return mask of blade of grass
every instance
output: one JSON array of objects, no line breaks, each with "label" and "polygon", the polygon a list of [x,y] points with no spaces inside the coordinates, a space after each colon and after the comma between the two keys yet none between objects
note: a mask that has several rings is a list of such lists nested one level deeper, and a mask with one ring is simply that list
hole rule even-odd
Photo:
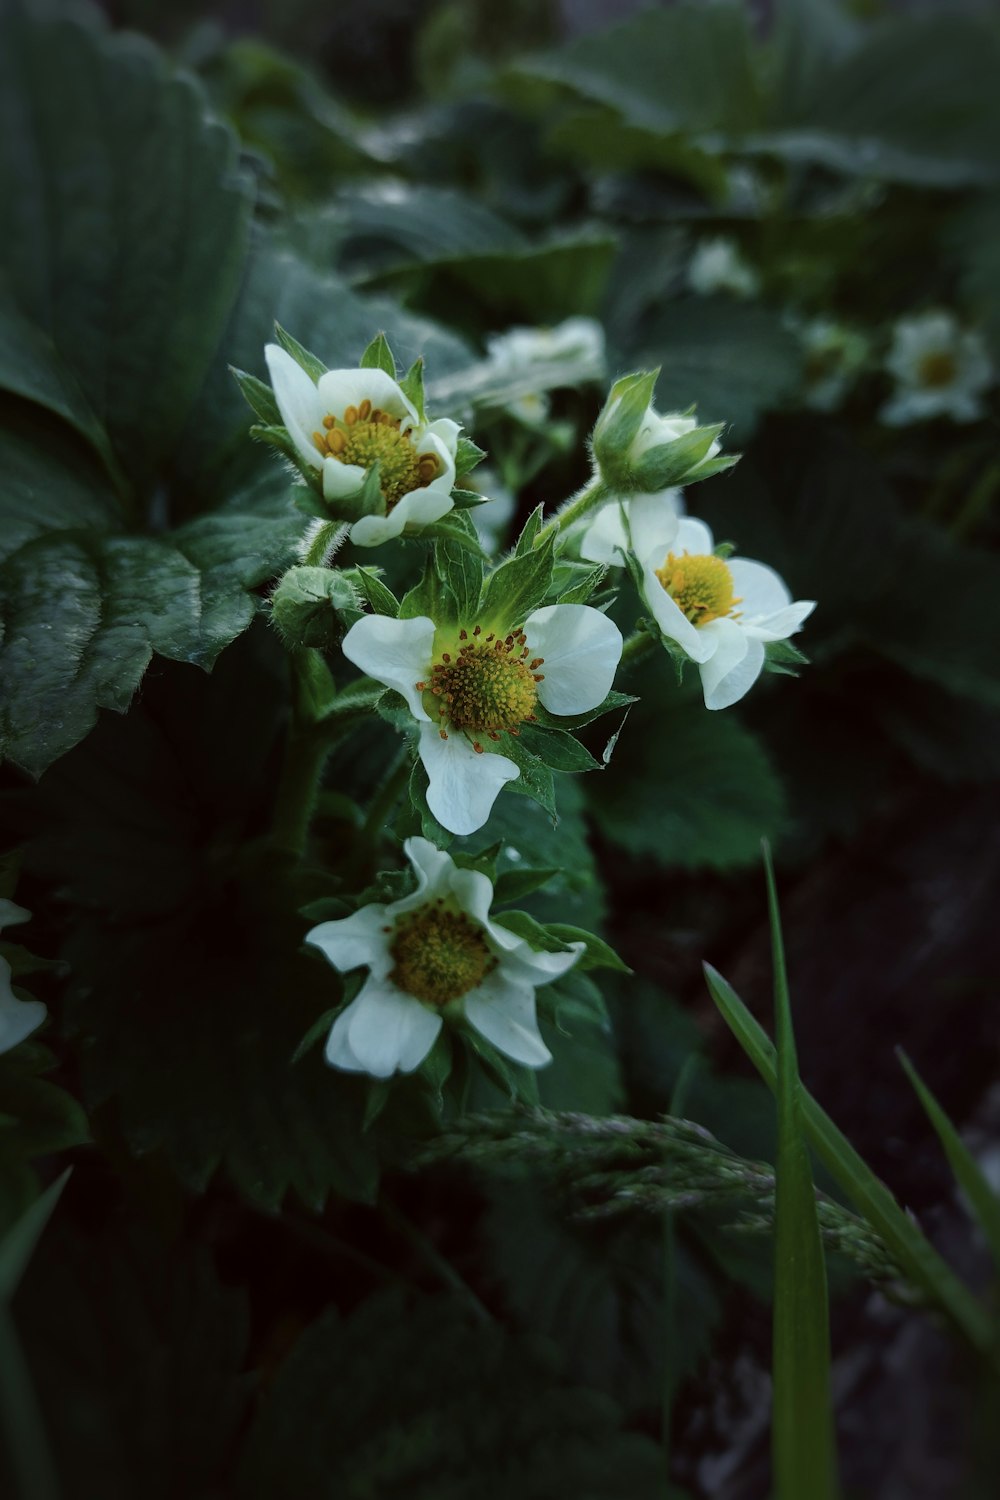
[{"label": "blade of grass", "polygon": [[[801,1099],[803,1126],[807,1140],[858,1211],[865,1216],[884,1241],[900,1268],[946,1313],[973,1348],[1000,1368],[997,1333],[980,1303],[959,1280],[817,1102],[803,1089]],[[732,987],[710,964],[702,965],[710,993],[739,1043],[773,1092],[777,1086],[776,1054],[773,1044]]]},{"label": "blade of grass", "polygon": [[769,846],[763,845],[768,896],[774,976],[778,1130],[776,1170],[773,1336],[772,1359],[773,1393],[772,1448],[776,1500],[835,1500],[837,1490],[830,1376],[829,1320],[826,1271],[809,1157],[803,1131],[801,1091],[777,895]]},{"label": "blade of grass", "polygon": [[897,1047],[897,1055],[937,1134],[955,1176],[987,1241],[997,1273],[1000,1277],[1000,1200],[952,1123],[903,1050]]}]

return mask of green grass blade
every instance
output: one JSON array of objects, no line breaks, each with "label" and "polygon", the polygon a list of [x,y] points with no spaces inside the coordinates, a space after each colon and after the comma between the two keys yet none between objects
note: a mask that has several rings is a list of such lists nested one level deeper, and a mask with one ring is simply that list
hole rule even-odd
[{"label": "green grass blade", "polygon": [[0,1304],[11,1299],[30,1260],[39,1239],[56,1207],[72,1169],[68,1167],[29,1207],[0,1241]]},{"label": "green grass blade", "polygon": [[987,1241],[997,1273],[1000,1278],[1000,1200],[943,1109],[902,1049],[897,1049],[897,1054],[937,1134],[955,1176]]},{"label": "green grass blade", "polygon": [[[855,1207],[881,1236],[900,1268],[944,1312],[978,1352],[999,1365],[997,1333],[980,1303],[959,1280],[817,1102],[803,1088],[800,1102],[805,1137]],[[773,1044],[732,987],[711,965],[704,964],[704,971],[711,995],[740,1044],[771,1090],[777,1089],[776,1053]]]},{"label": "green grass blade", "polygon": [[775,1500],[835,1500],[837,1489],[830,1378],[829,1320],[826,1269],[808,1152],[803,1129],[800,1084],[776,888],[769,848],[765,842],[764,853],[772,943],[777,1071],[778,1134],[776,1172],[773,1340],[772,1357],[773,1395],[772,1444]]}]

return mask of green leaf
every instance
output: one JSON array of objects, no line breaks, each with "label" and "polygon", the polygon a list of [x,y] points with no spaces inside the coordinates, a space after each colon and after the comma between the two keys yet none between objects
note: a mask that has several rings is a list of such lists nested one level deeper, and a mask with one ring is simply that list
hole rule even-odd
[{"label": "green leaf", "polygon": [[[974,1349],[989,1359],[995,1356],[995,1336],[980,1304],[946,1264],[821,1107],[804,1089],[801,1096],[802,1127],[809,1143],[848,1198],[882,1238],[900,1267],[950,1319]],[[777,1088],[776,1054],[772,1043],[728,982],[709,964],[702,966],[711,995],[740,1045],[773,1093]]]},{"label": "green leaf", "polygon": [[31,1259],[36,1246],[52,1215],[69,1178],[71,1169],[66,1169],[27,1209],[23,1215],[0,1239],[0,1307],[12,1298]]},{"label": "green leaf", "polygon": [[[195,401],[239,289],[252,204],[251,181],[238,170],[237,145],[230,132],[209,118],[201,91],[189,76],[178,76],[156,49],[130,36],[108,33],[94,11],[42,18],[33,8],[9,4],[0,15],[0,87],[9,109],[0,147],[0,195],[8,207],[6,272],[8,289],[22,319],[37,330],[33,353],[49,347],[48,394],[40,387],[37,362],[24,362],[25,380],[3,363],[13,391],[57,408],[105,454],[108,450],[74,393],[85,392],[119,465],[139,491],[149,492]],[[64,400],[51,400],[56,382],[64,388]]]},{"label": "green leaf", "polygon": [[396,364],[390,347],[384,333],[380,332],[366,348],[361,357],[360,362],[360,368],[378,368],[395,380],[397,376]]},{"label": "green leaf", "polygon": [[764,844],[774,977],[778,1135],[775,1196],[774,1296],[772,1366],[773,1392],[772,1443],[776,1500],[796,1500],[806,1493],[820,1500],[833,1500],[837,1493],[830,1379],[829,1321],[825,1262],[800,1102],[801,1094],[777,894],[769,847]]},{"label": "green leaf", "polygon": [[524,940],[537,951],[552,952],[565,952],[568,948],[568,942],[556,935],[551,925],[543,925],[526,912],[515,910],[508,910],[495,915],[494,919],[497,924],[513,932]]},{"label": "green leaf", "polygon": [[517,540],[514,551],[514,555],[519,557],[531,553],[534,548],[536,537],[541,527],[544,513],[544,504],[539,504],[530,514]]},{"label": "green leaf", "polygon": [[897,1049],[897,1055],[926,1112],[944,1150],[957,1182],[965,1196],[988,1244],[998,1276],[1000,1276],[1000,1200],[978,1163],[941,1106],[923,1081],[903,1049]]},{"label": "green leaf", "polygon": [[540,804],[552,818],[556,818],[556,805],[553,772],[521,742],[521,737],[503,733],[498,748],[499,752],[514,762],[519,768],[519,777],[506,784],[505,791],[528,797]]},{"label": "green leaf", "polygon": [[618,742],[610,768],[595,791],[585,786],[595,821],[603,834],[636,856],[650,856],[665,868],[727,868],[752,863],[758,855],[760,837],[778,832],[785,816],[780,782],[762,743],[732,716],[706,713],[697,692],[671,684],[668,663],[657,664],[643,685],[644,700],[631,710],[627,731]]},{"label": "green leaf", "polygon": [[481,559],[467,547],[452,541],[438,542],[436,549],[435,564],[442,579],[455,598],[457,618],[470,626],[477,621],[483,581],[483,568]]},{"label": "green leaf", "polygon": [[374,569],[358,565],[351,573],[351,577],[356,579],[372,611],[377,614],[397,619],[400,613],[400,604],[396,597],[377,576]]},{"label": "green leaf", "polygon": [[[424,361],[422,356],[416,359],[399,383],[404,395],[411,401],[417,412],[421,422],[426,421],[426,414],[424,390]],[[466,440],[459,438],[459,446]]]},{"label": "green leaf", "polygon": [[551,878],[559,873],[555,867],[531,868],[514,868],[500,872],[494,883],[494,904],[498,906],[520,899],[547,884]]},{"label": "green leaf", "polygon": [[552,579],[554,534],[550,534],[540,545],[520,555],[516,554],[498,566],[486,581],[481,612],[483,622],[504,630],[523,625],[528,615],[544,603]]},{"label": "green leaf", "polygon": [[548,923],[547,932],[565,945],[580,942],[584,943],[584,951],[578,960],[577,967],[582,971],[600,967],[614,970],[631,975],[632,971],[606,942],[589,931],[564,923]]}]

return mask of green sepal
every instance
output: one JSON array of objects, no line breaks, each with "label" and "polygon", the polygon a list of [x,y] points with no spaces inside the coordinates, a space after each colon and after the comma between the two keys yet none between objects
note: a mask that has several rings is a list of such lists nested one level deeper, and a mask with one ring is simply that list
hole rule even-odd
[{"label": "green sepal", "polygon": [[386,585],[382,583],[374,568],[359,565],[350,571],[349,577],[356,578],[358,586],[373,613],[397,619],[400,613],[400,603]]},{"label": "green sepal", "polygon": [[590,567],[576,563],[560,561],[555,568],[552,587],[555,592],[559,603],[586,604],[608,576],[609,570],[605,565]]},{"label": "green sepal", "polygon": [[529,552],[517,553],[499,565],[487,579],[482,602],[482,614],[485,621],[509,627],[522,626],[532,611],[544,604],[549,592],[553,575],[554,535],[550,533],[540,544]]},{"label": "green sepal", "polygon": [[557,816],[553,775],[551,769],[523,744],[520,736],[505,734],[497,748],[499,752],[517,764],[520,772],[519,777],[506,784],[507,791],[528,797],[535,801],[555,820]]},{"label": "green sepal", "polygon": [[446,1024],[441,1030],[433,1046],[419,1067],[418,1071],[421,1078],[428,1084],[431,1096],[431,1103],[439,1117],[444,1110],[444,1098],[443,1089],[451,1074],[453,1065],[453,1044],[449,1029]]},{"label": "green sepal", "polygon": [[502,871],[494,883],[494,904],[500,906],[520,899],[545,886],[552,877],[561,873],[557,867],[536,867],[520,868]]},{"label": "green sepal", "polygon": [[483,874],[494,884],[496,880],[496,864],[503,846],[503,841],[499,840],[484,849],[474,854],[458,850],[452,856],[455,862],[460,868],[473,870]]},{"label": "green sepal", "polygon": [[553,933],[548,925],[541,924],[527,912],[515,909],[495,914],[491,920],[523,939],[534,951],[553,952],[567,952],[569,944]]},{"label": "green sepal", "polygon": [[512,1062],[458,1015],[455,1028],[467,1047],[493,1082],[515,1103],[531,1106],[539,1104],[538,1084],[535,1072]]},{"label": "green sepal", "polygon": [[330,510],[322,496],[313,485],[296,483],[293,487],[291,494],[293,504],[298,511],[305,515],[329,522],[332,518]]},{"label": "green sepal", "polygon": [[431,551],[427,556],[421,579],[404,596],[399,607],[399,619],[407,619],[421,617],[430,618],[438,627],[459,624],[458,603],[454,592],[449,583],[441,577],[435,553]]},{"label": "green sepal", "polygon": [[279,344],[311,378],[315,383],[327,371],[327,367],[314,355],[282,328],[280,324],[275,323],[275,335]]},{"label": "green sepal", "polygon": [[435,547],[435,565],[442,582],[454,595],[458,620],[467,625],[475,624],[478,618],[483,582],[483,567],[481,559],[469,549],[452,541],[441,541]]},{"label": "green sepal", "polygon": [[[631,488],[642,492],[655,492],[670,486],[692,481],[700,477],[698,470],[702,464],[710,461],[707,456],[712,444],[723,431],[725,424],[720,423],[694,429],[677,438],[647,450],[630,470]],[[735,457],[730,456],[725,468],[735,461]]]},{"label": "green sepal", "polygon": [[584,942],[584,950],[574,967],[582,971],[598,968],[605,968],[630,975],[633,971],[605,941],[588,931],[569,924],[554,923],[546,925],[550,935],[568,945],[575,942]]},{"label": "green sepal", "polygon": [[535,713],[539,723],[544,726],[562,730],[573,730],[584,726],[607,713],[619,708],[626,708],[638,701],[636,696],[612,690],[601,703],[592,709],[576,715],[551,715],[540,704],[536,705]]},{"label": "green sepal", "polygon": [[595,425],[592,436],[592,449],[603,473],[609,478],[617,474],[624,463],[629,449],[639,430],[643,419],[650,407],[659,372],[659,368],[649,372],[641,371],[623,377],[614,383]]},{"label": "green sepal", "polygon": [[468,437],[460,436],[457,443],[455,462],[456,479],[462,478],[476,467],[487,457],[487,453]]},{"label": "green sepal", "polygon": [[321,1040],[325,1040],[338,1014],[344,1009],[346,1001],[328,1009],[319,1016],[308,1029],[297,1046],[290,1061],[293,1066],[310,1052]]},{"label": "green sepal", "polygon": [[544,506],[540,503],[530,514],[519,536],[514,549],[514,556],[522,556],[531,552],[534,546],[536,537],[542,525]]},{"label": "green sepal", "polygon": [[451,490],[451,499],[456,510],[470,510],[490,502],[491,497],[478,491],[474,491],[458,488]]},{"label": "green sepal", "polygon": [[[262,442],[278,449],[295,467],[312,486],[320,481],[319,471],[306,463],[285,427],[281,426],[254,424],[249,430],[250,439]],[[322,513],[328,516],[330,511],[326,510]]]},{"label": "green sepal", "polygon": [[578,773],[603,769],[602,765],[570,734],[564,729],[540,724],[525,724],[521,727],[520,736],[521,742],[546,765],[555,770],[570,773]]},{"label": "green sepal", "polygon": [[279,408],[271,386],[257,377],[234,366],[228,367],[236,380],[244,397],[260,421],[267,427],[283,425]]},{"label": "green sepal", "polygon": [[800,675],[799,670],[802,666],[809,665],[809,658],[788,639],[764,643],[765,656],[764,671],[796,677]]},{"label": "green sepal", "polygon": [[396,363],[389,344],[383,332],[379,332],[366,348],[360,359],[360,367],[364,369],[377,368],[396,380],[397,372]]},{"label": "green sepal", "polygon": [[366,1096],[362,1120],[362,1132],[368,1132],[383,1112],[389,1102],[392,1090],[392,1079],[373,1079],[369,1084]]},{"label": "green sepal", "polygon": [[484,561],[488,560],[474,526],[463,509],[459,508],[448,513],[436,521],[422,528],[420,532],[420,540],[424,541],[437,539],[455,542]]},{"label": "green sepal", "polygon": [[317,566],[296,565],[286,571],[270,596],[269,607],[271,621],[286,646],[293,650],[301,648],[331,649],[339,643],[345,630],[361,616],[360,603],[353,585],[344,574],[336,570]]},{"label": "green sepal", "polygon": [[415,408],[421,423],[425,422],[426,418],[423,371],[424,363],[423,357],[419,356],[414,362],[403,378],[399,381],[400,389]]}]

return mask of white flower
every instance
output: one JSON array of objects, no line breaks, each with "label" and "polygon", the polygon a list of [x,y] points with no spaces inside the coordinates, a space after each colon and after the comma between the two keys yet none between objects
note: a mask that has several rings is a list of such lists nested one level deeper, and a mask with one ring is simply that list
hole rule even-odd
[{"label": "white flower", "polygon": [[498,551],[517,510],[517,500],[514,492],[505,485],[499,475],[493,469],[484,465],[476,469],[474,483],[476,489],[489,497],[489,502],[472,507],[469,514],[484,549],[492,555]]},{"label": "white flower", "polygon": [[706,707],[715,710],[730,706],[744,696],[763,669],[766,642],[786,639],[797,631],[816,606],[813,601],[793,602],[786,585],[772,568],[750,559],[724,559],[714,554],[712,533],[704,523],[691,517],[652,516],[639,512],[631,526],[633,552],[642,572],[641,594],[663,635],[672,640],[698,665]]},{"label": "white flower", "polygon": [[955,318],[948,312],[932,312],[899,320],[894,327],[892,344],[885,367],[895,379],[897,388],[878,414],[886,425],[896,426],[946,416],[957,422],[975,421],[985,414],[981,395],[994,382],[994,371],[983,340],[977,332],[962,329]]},{"label": "white flower", "polygon": [[370,972],[359,994],[336,1018],[326,1045],[326,1060],[333,1066],[382,1078],[416,1069],[434,1046],[446,1014],[460,1015],[503,1054],[529,1067],[539,1068],[552,1059],[536,1025],[535,990],[565,974],[583,951],[583,943],[572,943],[568,952],[535,952],[525,940],[489,920],[494,886],[483,873],[459,868],[449,855],[421,837],[409,838],[403,846],[417,879],[417,890],[392,904],[371,903],[344,919],[320,923],[305,937],[342,973],[366,966]]},{"label": "white flower", "polygon": [[548,328],[515,327],[502,334],[493,335],[486,341],[490,361],[501,373],[518,374],[540,364],[572,363],[585,369],[586,377],[575,374],[575,378],[601,379],[604,373],[606,356],[604,330],[596,320],[586,317],[572,317],[559,324]]},{"label": "white flower", "polygon": [[428,805],[439,822],[454,834],[470,834],[485,824],[502,785],[519,777],[519,766],[501,751],[504,733],[516,736],[524,723],[533,721],[537,703],[554,715],[574,715],[597,707],[609,693],[624,644],[618,627],[599,611],[585,605],[557,604],[534,610],[520,629],[485,619],[460,626],[438,627],[428,616],[400,619],[370,614],[354,624],[344,638],[343,653],[364,672],[401,693],[419,727],[419,755],[429,778]]},{"label": "white flower", "polygon": [[697,246],[688,265],[687,278],[690,288],[699,295],[709,295],[719,291],[729,292],[740,297],[752,297],[758,292],[760,283],[757,273],[744,259],[735,243],[727,237],[717,237],[702,242]]},{"label": "white flower", "polygon": [[379,545],[409,530],[417,530],[437,520],[451,510],[459,425],[448,418],[422,425],[416,410],[393,378],[379,368],[326,371],[316,383],[283,348],[270,343],[264,351],[282,421],[303,461],[321,474],[323,494],[333,507],[358,495],[372,466],[379,462],[382,510],[355,520],[350,528],[350,540],[363,548]]},{"label": "white flower", "polygon": [[582,559],[610,566],[625,566],[625,555],[629,549],[629,534],[637,531],[644,536],[652,526],[664,530],[684,513],[683,490],[673,487],[653,494],[636,494],[626,500],[605,505],[579,523],[580,531],[579,552]]},{"label": "white flower", "polygon": [[[35,1000],[19,1000],[13,993],[11,985],[12,972],[10,963],[0,955],[0,1054],[12,1049],[40,1026],[47,1013],[47,1008],[42,1002]],[[27,921],[30,917],[30,912],[6,898],[0,898],[0,932],[6,927]]]},{"label": "white flower", "polygon": [[832,411],[841,404],[868,356],[869,342],[863,335],[832,320],[818,318],[801,323],[790,319],[790,325],[800,338],[805,355],[803,403],[815,410]]}]

